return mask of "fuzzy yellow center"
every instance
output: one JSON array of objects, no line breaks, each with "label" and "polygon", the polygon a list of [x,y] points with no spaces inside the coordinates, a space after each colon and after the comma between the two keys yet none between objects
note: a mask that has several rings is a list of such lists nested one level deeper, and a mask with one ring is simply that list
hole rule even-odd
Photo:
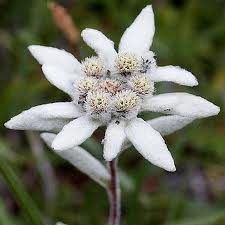
[{"label": "fuzzy yellow center", "polygon": [[140,74],[142,75],[137,75],[131,78],[128,83],[129,83],[129,84],[133,91],[137,92],[138,94],[143,95],[153,93],[154,89],[154,85],[147,76]]},{"label": "fuzzy yellow center", "polygon": [[93,111],[98,112],[102,112],[106,111],[109,105],[109,97],[106,93],[99,91],[95,91],[97,92],[92,92],[88,94],[86,102],[87,102],[88,106],[92,108]]},{"label": "fuzzy yellow center", "polygon": [[115,107],[117,112],[126,112],[131,110],[138,105],[140,99],[134,92],[127,90],[123,90],[125,91],[118,92],[115,97]]},{"label": "fuzzy yellow center", "polygon": [[79,84],[78,87],[79,91],[83,93],[85,93],[89,91],[94,89],[97,84],[97,79],[91,77],[87,77],[83,79],[82,79]]},{"label": "fuzzy yellow center", "polygon": [[118,57],[116,63],[118,69],[122,75],[131,75],[131,73],[137,70],[139,66],[139,61],[138,57],[134,54],[128,53],[121,53],[117,55],[119,56]]},{"label": "fuzzy yellow center", "polygon": [[82,63],[82,68],[84,73],[88,76],[101,77],[103,76],[105,72],[105,68],[103,63],[102,60],[97,57],[92,57],[90,58],[86,58]]}]

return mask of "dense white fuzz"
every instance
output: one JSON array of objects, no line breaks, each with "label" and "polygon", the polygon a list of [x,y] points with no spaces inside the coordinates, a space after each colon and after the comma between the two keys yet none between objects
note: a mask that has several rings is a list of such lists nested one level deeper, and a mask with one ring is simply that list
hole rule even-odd
[{"label": "dense white fuzz", "polygon": [[60,102],[56,103],[53,103],[41,105],[32,108],[28,110],[24,111],[18,115],[12,118],[6,123],[5,124],[6,127],[10,129],[25,130],[49,130],[47,131],[58,129],[59,128],[71,119],[81,116],[82,114],[78,108],[79,107],[75,106],[72,102]]},{"label": "dense white fuzz", "polygon": [[65,150],[81,144],[88,138],[93,134],[93,133],[102,123],[98,121],[92,119],[87,116],[83,116],[76,119],[66,125],[62,130],[56,137],[52,145],[52,147],[56,150]]},{"label": "dense white fuzz", "polygon": [[82,113],[78,107],[71,102],[55,102],[57,103],[53,103],[45,104],[33,107],[28,110],[24,111],[20,114],[18,116],[28,117],[31,115],[37,116],[43,118],[49,119],[56,118],[63,118],[67,119],[74,118],[78,117],[82,115]]},{"label": "dense white fuzz", "polygon": [[114,113],[116,116],[125,118],[130,119],[136,116],[138,112],[140,104],[140,99],[136,94],[135,92],[128,90],[124,90],[120,92],[119,92],[115,95],[114,104],[114,108],[115,112]]},{"label": "dense white fuzz", "polygon": [[97,79],[92,77],[86,77],[82,79],[81,79],[78,84],[78,88],[79,92],[82,92],[80,93],[85,94],[89,91],[90,91],[94,90],[97,85]]},{"label": "dense white fuzz", "polygon": [[189,117],[193,117],[197,118],[213,116],[218,114],[220,110],[220,108],[205,99],[198,96],[195,96],[191,94],[185,93],[179,92],[181,93],[170,93],[157,95],[147,99],[143,102],[142,109],[144,111],[162,112],[168,114],[176,114],[182,116]]},{"label": "dense white fuzz", "polygon": [[5,127],[9,128],[7,129],[21,130],[25,130],[42,131],[46,131],[59,132],[65,125],[71,121],[71,119],[60,119],[56,118],[50,119],[41,118],[33,116],[30,116],[22,119],[22,115],[20,118],[20,114],[17,116],[16,116],[10,120],[6,123],[5,122]]},{"label": "dense white fuzz", "polygon": [[100,88],[104,90],[102,91],[108,92],[106,93],[110,93],[114,95],[115,94],[119,91],[122,90],[122,84],[119,80],[113,79],[111,79],[107,78],[107,79],[100,81]]},{"label": "dense white fuzz", "polygon": [[37,45],[32,45],[28,47],[28,48],[31,53],[41,65],[47,65],[57,67],[64,71],[71,73],[77,73],[79,74],[81,70],[81,66],[79,62],[77,60],[72,54],[65,51],[66,50],[61,50],[56,48],[43,46]]},{"label": "dense white fuzz", "polygon": [[154,91],[154,84],[146,75],[142,74],[138,74],[130,78],[130,81],[129,79],[128,84],[134,92],[135,91],[137,94],[142,95],[152,95]]},{"label": "dense white fuzz", "polygon": [[157,131],[163,136],[165,136],[175,132],[176,131],[181,129],[189,124],[195,120],[195,118],[184,117],[176,115],[173,115],[169,116],[163,116],[147,121],[151,126],[151,127]]},{"label": "dense white fuzz", "polygon": [[139,64],[139,59],[135,54],[126,52],[124,53],[119,53],[117,58],[116,61],[116,66],[119,71],[122,75],[132,75],[130,74],[138,70],[140,65]]},{"label": "dense white fuzz", "polygon": [[93,48],[100,58],[104,60],[109,67],[112,63],[112,62],[115,58],[117,54],[114,48],[114,43],[105,36],[102,32],[92,29],[86,28],[88,29],[83,30],[81,34],[81,35],[86,43],[92,48]]},{"label": "dense white fuzz", "polygon": [[150,73],[150,79],[156,82],[165,81],[169,81],[177,83],[183,85],[190,86],[194,86],[198,85],[198,82],[195,76],[191,73],[177,66],[165,66],[161,67],[157,67],[154,73]]},{"label": "dense white fuzz", "polygon": [[86,58],[85,59],[82,63],[82,71],[83,71],[85,75],[89,76],[100,77],[104,76],[106,72],[105,66],[103,62],[100,58],[93,56],[92,57]]},{"label": "dense white fuzz", "polygon": [[150,47],[152,43],[153,37],[155,32],[154,17],[152,6],[148,5],[148,6],[144,8],[131,25],[127,29],[123,35],[120,41],[119,48],[119,52],[131,52],[139,54],[141,54],[149,50]]},{"label": "dense white fuzz", "polygon": [[70,95],[73,96],[75,92],[73,84],[77,82],[80,78],[80,75],[72,74],[74,73],[65,72],[55,66],[49,65],[43,65],[42,68],[43,72],[50,83],[52,84],[61,90]]},{"label": "dense white fuzz", "polygon": [[143,156],[145,158],[151,162],[153,164],[162,168],[163,168],[168,171],[174,171],[176,170],[173,159],[163,139],[159,133],[155,130],[147,123],[143,120],[139,118],[132,120],[128,125],[125,131],[128,138],[135,147]]},{"label": "dense white fuzz", "polygon": [[[84,149],[78,146],[75,147],[67,150],[61,151],[55,151],[56,153],[66,160],[67,160],[74,166],[79,170],[84,173],[104,187],[106,187],[110,180],[110,175],[105,167],[94,157],[90,154]],[[55,134],[49,133],[42,133],[41,136],[47,145],[51,148],[52,143],[56,136]]]},{"label": "dense white fuzz", "polygon": [[112,160],[119,154],[126,139],[125,128],[126,122],[121,120],[122,121],[113,120],[108,126],[106,130],[104,141],[104,151],[103,149],[104,155],[105,160],[110,161]]}]

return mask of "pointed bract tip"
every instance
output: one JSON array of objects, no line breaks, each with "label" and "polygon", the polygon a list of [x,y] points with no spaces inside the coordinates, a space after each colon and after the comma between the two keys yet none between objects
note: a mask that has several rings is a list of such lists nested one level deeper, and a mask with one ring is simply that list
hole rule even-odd
[{"label": "pointed bract tip", "polygon": [[146,10],[144,11],[148,11],[152,12],[153,10],[152,5],[147,5],[146,7],[141,10],[143,11]]},{"label": "pointed bract tip", "polygon": [[28,49],[32,55],[33,53],[34,55],[35,50],[39,47],[41,46],[39,45],[30,45],[29,47],[28,45]]},{"label": "pointed bract tip", "polygon": [[51,148],[55,151],[61,151],[69,149],[67,148],[66,148],[59,143],[58,143],[57,139],[53,139],[55,140],[52,142]]},{"label": "pointed bract tip", "polygon": [[155,164],[155,165],[160,167],[169,172],[175,172],[176,170],[176,168],[173,157],[172,156],[169,151],[169,154],[159,163]]},{"label": "pointed bract tip", "polygon": [[166,171],[171,172],[175,172],[176,171],[176,167],[173,160],[172,162],[171,162],[171,163],[163,167]]},{"label": "pointed bract tip", "polygon": [[27,47],[29,51],[33,51],[32,50],[35,45],[30,45]]},{"label": "pointed bract tip", "polygon": [[47,135],[46,134],[45,132],[44,132],[40,134],[41,139],[45,140]]},{"label": "pointed bract tip", "polygon": [[95,30],[90,28],[84,28],[86,29],[82,30],[81,35],[83,37],[89,32],[91,32]]},{"label": "pointed bract tip", "polygon": [[44,132],[40,134],[41,139],[47,143],[49,139],[49,136],[54,135],[56,134],[45,132]]},{"label": "pointed bract tip", "polygon": [[51,146],[51,148],[55,151],[59,151],[62,150],[58,148],[58,146],[54,143],[54,140]]},{"label": "pointed bract tip", "polygon": [[20,114],[16,116],[11,118],[11,119],[4,124],[5,127],[9,129],[16,129],[14,130],[21,128]]},{"label": "pointed bract tip", "polygon": [[197,79],[195,77],[195,81],[193,82],[193,86],[198,86],[198,84],[199,84]]},{"label": "pointed bract tip", "polygon": [[40,51],[44,51],[42,50],[48,47],[44,46],[38,45],[31,45],[27,47],[29,48],[28,49],[32,56],[38,61],[39,61],[39,57]]},{"label": "pointed bract tip", "polygon": [[202,117],[208,117],[217,115],[220,111],[220,107],[219,107],[214,104],[210,102],[209,101],[208,108],[206,111],[205,115]]},{"label": "pointed bract tip", "polygon": [[215,105],[214,114],[215,115],[219,114],[220,110],[220,107],[219,107]]},{"label": "pointed bract tip", "polygon": [[170,168],[171,169],[167,171],[171,172],[175,172],[176,170],[175,164],[174,166]]},{"label": "pointed bract tip", "polygon": [[5,123],[4,124],[5,127],[9,129],[13,129],[12,128],[11,120],[10,120]]}]

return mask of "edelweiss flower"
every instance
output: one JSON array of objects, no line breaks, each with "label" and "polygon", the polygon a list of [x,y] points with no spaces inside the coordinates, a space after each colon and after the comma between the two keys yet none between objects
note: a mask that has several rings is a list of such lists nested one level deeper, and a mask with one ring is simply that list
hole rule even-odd
[{"label": "edelweiss flower", "polygon": [[[193,74],[177,66],[157,66],[153,51],[149,51],[153,38],[155,29],[154,24],[154,15],[151,6],[146,6],[122,36],[117,53],[111,40],[99,31],[92,29],[84,29],[81,34],[85,42],[98,53],[96,57],[87,58],[81,63],[76,60],[73,55],[65,51],[54,48],[41,46],[30,46],[29,50],[42,66],[43,71],[47,79],[54,85],[71,96],[72,101],[55,103],[38,106],[23,112],[6,123],[6,127],[13,129],[26,129],[54,132],[59,134],[53,135],[52,148],[56,151],[71,149],[83,143],[99,126],[107,126],[104,141],[104,158],[109,162],[131,143],[144,157],[152,163],[169,171],[175,171],[174,161],[161,135],[166,135],[181,128],[196,119],[219,114],[219,107],[200,97],[185,93],[173,93],[154,95],[154,82],[167,81],[189,86],[197,86],[198,82]],[[136,116],[143,111],[158,112],[173,115],[160,117],[147,122]]]}]

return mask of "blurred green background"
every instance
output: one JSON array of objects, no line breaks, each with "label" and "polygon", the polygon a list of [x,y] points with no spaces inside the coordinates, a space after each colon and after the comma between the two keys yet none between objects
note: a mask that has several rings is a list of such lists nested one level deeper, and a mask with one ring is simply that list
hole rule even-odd
[{"label": "blurred green background", "polygon": [[[199,81],[199,86],[194,88],[180,86],[169,83],[161,83],[156,86],[158,93],[173,91],[184,91],[202,96],[220,106],[222,112],[217,116],[195,121],[184,129],[165,138],[173,156],[178,170],[174,173],[168,173],[150,164],[141,157],[136,151],[128,150],[121,155],[119,164],[121,172],[122,194],[122,225],[225,225],[225,126],[224,113],[225,93],[225,0],[219,0],[112,0],[63,0],[55,1],[65,7],[72,18],[78,32],[87,27],[95,28],[104,32],[109,37],[114,40],[117,46],[123,32],[130,24],[143,7],[148,4],[153,4],[155,15],[156,30],[152,50],[156,53],[159,65],[179,65],[194,73]],[[76,44],[69,42],[65,35],[56,25],[52,13],[47,6],[47,2],[43,0],[0,0],[0,144],[0,225],[52,225],[59,220],[71,225],[95,225],[106,224],[108,211],[107,197],[103,189],[53,153],[41,142],[38,133],[7,130],[3,125],[8,119],[22,111],[36,105],[58,101],[67,101],[68,97],[51,85],[44,77],[38,64],[28,52],[27,47],[32,44],[38,44],[63,48],[76,54],[81,59],[94,53],[80,40],[76,40]],[[91,139],[83,144],[87,149],[102,160],[101,146],[97,143],[102,135],[101,131],[96,134],[96,139]]]}]

